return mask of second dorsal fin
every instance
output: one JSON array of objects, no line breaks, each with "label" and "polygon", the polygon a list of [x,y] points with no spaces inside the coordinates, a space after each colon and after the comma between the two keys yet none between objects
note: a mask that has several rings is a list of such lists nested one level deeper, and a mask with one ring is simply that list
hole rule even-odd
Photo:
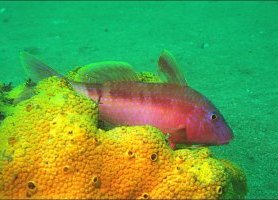
[{"label": "second dorsal fin", "polygon": [[173,83],[181,85],[186,86],[188,85],[186,80],[175,59],[171,53],[169,51],[165,50],[161,53],[161,54],[158,61],[158,72],[160,77],[164,82]]},{"label": "second dorsal fin", "polygon": [[138,77],[136,73],[133,69],[131,65],[125,62],[113,61],[104,61],[106,62],[101,62],[89,64],[79,68],[75,77],[75,81],[81,82],[92,83],[101,83],[119,81],[139,81]]}]

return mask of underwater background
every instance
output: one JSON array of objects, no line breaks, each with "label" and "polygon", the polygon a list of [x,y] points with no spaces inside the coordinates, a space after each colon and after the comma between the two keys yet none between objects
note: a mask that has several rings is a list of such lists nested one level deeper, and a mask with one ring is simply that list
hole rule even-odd
[{"label": "underwater background", "polygon": [[221,111],[229,123],[235,134],[234,140],[229,145],[211,147],[217,157],[228,159],[242,167],[247,176],[249,192],[246,198],[270,199],[278,198],[277,184],[278,180],[278,143],[277,125],[278,121],[278,109],[277,105],[278,95],[278,2],[225,1],[167,2],[138,2],[134,1],[120,2],[99,2],[95,1],[79,2],[10,2],[0,1],[0,82],[11,82],[15,86],[25,81],[25,75],[19,60],[19,51],[24,50],[40,58],[61,73],[65,73],[77,66],[99,61],[114,60],[125,61],[134,66],[137,71],[145,71],[156,72],[157,59],[162,49],[167,49],[175,55],[185,74],[190,86],[207,96]]}]

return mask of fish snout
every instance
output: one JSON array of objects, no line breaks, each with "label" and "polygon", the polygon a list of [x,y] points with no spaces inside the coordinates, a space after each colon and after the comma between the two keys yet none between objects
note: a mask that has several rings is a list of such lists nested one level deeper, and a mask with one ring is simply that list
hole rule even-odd
[{"label": "fish snout", "polygon": [[231,129],[228,125],[226,126],[225,126],[218,131],[217,136],[217,144],[221,145],[224,144],[228,144],[234,137],[233,131]]}]

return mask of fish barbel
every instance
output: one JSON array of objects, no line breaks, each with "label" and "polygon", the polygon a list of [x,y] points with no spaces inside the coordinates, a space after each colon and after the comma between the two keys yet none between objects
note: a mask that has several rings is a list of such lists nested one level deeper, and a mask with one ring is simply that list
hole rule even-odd
[{"label": "fish barbel", "polygon": [[[197,145],[219,145],[228,143],[233,137],[232,131],[218,109],[203,95],[197,91],[189,87],[176,61],[168,51],[164,50],[159,57],[158,63],[159,71],[164,83],[152,83],[140,82],[137,75],[129,65],[123,63],[116,65],[103,64],[102,67],[92,67],[80,74],[82,82],[76,82],[66,79],[76,91],[85,95],[98,103],[99,107],[100,119],[108,123],[116,126],[123,125],[133,126],[138,125],[150,125],[158,128],[165,134],[169,135],[168,139],[172,148],[176,148],[176,144]],[[60,77],[64,77],[34,57],[28,54],[23,52],[21,58],[23,65],[31,77],[39,80],[54,75]]]}]

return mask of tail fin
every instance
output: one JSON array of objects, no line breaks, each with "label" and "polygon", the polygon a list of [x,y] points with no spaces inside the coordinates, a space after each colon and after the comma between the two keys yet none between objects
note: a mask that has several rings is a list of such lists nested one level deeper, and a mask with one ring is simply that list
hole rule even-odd
[{"label": "tail fin", "polygon": [[86,83],[78,82],[73,81],[68,79],[62,75],[58,73],[50,67],[35,57],[30,54],[25,52],[21,52],[20,55],[20,60],[29,79],[30,77],[32,81],[37,82],[41,81],[41,80],[52,76],[56,76],[60,78],[64,78],[72,87],[75,90],[85,94],[87,93]]},{"label": "tail fin", "polygon": [[26,73],[34,82],[37,82],[43,79],[53,76],[61,77],[63,76],[57,73],[57,72],[47,65],[35,57],[30,54],[26,52],[20,52],[20,59]]}]

